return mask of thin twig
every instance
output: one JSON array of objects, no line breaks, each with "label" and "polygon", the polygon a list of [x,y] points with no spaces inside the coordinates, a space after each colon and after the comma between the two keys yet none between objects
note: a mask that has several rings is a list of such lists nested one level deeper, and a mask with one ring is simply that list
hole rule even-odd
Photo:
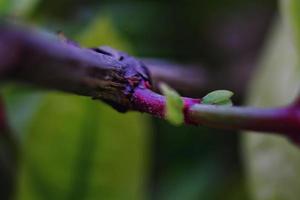
[{"label": "thin twig", "polygon": [[[238,130],[250,130],[268,133],[276,133],[287,137],[296,143],[300,145],[300,110],[299,103],[288,106],[277,108],[264,108],[242,107],[236,107],[211,105],[201,104],[201,99],[194,99],[183,97],[184,106],[183,111],[185,119],[185,124],[200,125],[216,128]],[[145,112],[160,118],[165,118],[166,101],[165,97],[147,89],[137,89],[134,94],[133,97],[134,108],[141,112]]]}]

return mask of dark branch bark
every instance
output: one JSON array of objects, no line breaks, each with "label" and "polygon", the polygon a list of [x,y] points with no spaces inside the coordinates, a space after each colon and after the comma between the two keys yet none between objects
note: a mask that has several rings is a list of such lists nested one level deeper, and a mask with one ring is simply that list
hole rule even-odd
[{"label": "dark branch bark", "polygon": [[61,41],[56,37],[35,31],[8,25],[2,25],[0,28],[0,75],[3,80],[13,80],[32,84],[40,87],[44,87],[73,93],[107,101],[120,110],[130,107],[129,102],[131,92],[143,78],[143,77],[134,67],[123,61],[122,62],[109,55],[106,55],[87,48],[83,48]]}]

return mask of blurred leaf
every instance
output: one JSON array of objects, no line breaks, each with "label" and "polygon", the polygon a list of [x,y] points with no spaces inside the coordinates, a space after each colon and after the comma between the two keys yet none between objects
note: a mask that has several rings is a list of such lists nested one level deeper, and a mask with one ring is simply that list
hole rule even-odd
[{"label": "blurred leaf", "polygon": [[184,163],[182,167],[178,169],[172,171],[168,171],[166,179],[164,180],[161,188],[160,189],[161,195],[160,199],[165,200],[187,200],[210,199],[216,199],[217,192],[212,192],[220,186],[216,183],[221,183],[220,178],[222,175],[220,170],[218,170],[218,167],[222,162],[214,159],[215,158],[208,157],[212,154],[206,157],[202,157],[200,161],[190,164]]},{"label": "blurred leaf", "polygon": [[40,0],[0,0],[0,14],[11,15],[9,16],[19,17],[23,17],[23,18],[27,16],[33,11]]},{"label": "blurred leaf", "polygon": [[[244,145],[245,165],[251,191],[254,200],[298,200],[300,196],[300,192],[299,188],[300,182],[300,149],[289,141],[282,137],[266,134],[259,134],[251,133],[244,136]],[[297,58],[296,49],[293,42],[288,25],[285,20],[282,24],[281,20],[273,30],[259,65],[260,67],[254,75],[254,78],[250,89],[249,104],[255,106],[262,106],[266,107],[286,105],[292,102],[296,96],[299,90],[300,80],[299,67],[297,63]]]},{"label": "blurred leaf", "polygon": [[179,125],[183,123],[184,118],[183,113],[183,101],[179,94],[174,90],[165,84],[160,84],[160,88],[162,92],[165,96],[166,98],[166,119],[171,123],[175,125]]},{"label": "blurred leaf", "polygon": [[298,52],[300,52],[300,11],[299,13],[300,7],[300,1],[298,0],[281,0],[282,11],[284,14],[285,19],[290,26],[293,33],[294,38]]},{"label": "blurred leaf", "polygon": [[28,15],[34,10],[36,5],[38,4],[40,0],[12,0],[12,11],[15,16],[23,17]]},{"label": "blurred leaf", "polygon": [[231,106],[232,104],[232,102],[230,98],[233,96],[233,92],[226,90],[218,90],[211,92],[202,98],[202,102],[201,103],[205,104],[222,105]]},{"label": "blurred leaf", "polygon": [[95,17],[95,18],[80,35],[79,37],[79,41],[83,41],[82,42],[85,46],[92,47],[96,47],[104,45],[107,45],[120,50],[125,50],[130,52],[130,45],[119,35],[117,31],[114,27],[112,21],[109,17],[108,15],[101,15],[97,17]]},{"label": "blurred leaf", "polygon": [[21,86],[11,85],[7,85],[2,88],[2,92],[4,100],[6,104],[7,111],[7,115],[10,126],[13,130],[13,133],[16,133],[21,142],[27,136],[23,133],[31,119],[38,110],[45,94],[40,91],[34,90],[27,87]]},{"label": "blurred leaf", "polygon": [[10,5],[10,1],[8,0],[0,0],[0,13],[1,15],[6,14],[7,14],[8,10],[9,12]]},{"label": "blurred leaf", "polygon": [[[147,177],[148,147],[148,135],[150,128],[147,124],[147,120],[138,113],[121,114],[99,101],[93,101],[89,98],[50,92],[37,93],[31,90],[8,89],[4,92],[8,107],[11,125],[24,138],[17,199],[39,200],[44,199],[76,199],[139,200],[145,198],[145,181]],[[80,37],[82,44],[104,44],[111,35],[115,37],[110,43],[123,48],[127,48],[113,28],[108,18],[103,24],[97,18]],[[105,37],[101,36],[102,31],[106,33]]]},{"label": "blurred leaf", "polygon": [[147,152],[142,150],[145,145],[145,135],[143,122],[136,123],[137,114],[128,114],[126,117],[113,111],[109,108],[100,106],[98,102],[93,102],[89,99],[69,95],[55,94],[48,94],[43,100],[38,113],[32,118],[28,128],[24,131],[29,132],[24,145],[24,155],[21,169],[20,188],[18,195],[18,199],[118,199],[142,199],[143,193],[144,156]]}]

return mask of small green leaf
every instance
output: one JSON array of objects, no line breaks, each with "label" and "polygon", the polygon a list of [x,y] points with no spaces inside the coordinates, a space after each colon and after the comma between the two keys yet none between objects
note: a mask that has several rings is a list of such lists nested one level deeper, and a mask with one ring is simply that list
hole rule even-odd
[{"label": "small green leaf", "polygon": [[233,92],[226,90],[218,90],[211,92],[204,97],[202,99],[202,103],[205,104],[221,105],[226,106],[232,106],[232,102],[230,98],[233,96]]},{"label": "small green leaf", "polygon": [[178,93],[174,90],[165,84],[160,84],[160,88],[162,92],[166,97],[166,119],[171,123],[175,125],[179,125],[183,123],[184,118],[182,110],[183,110],[183,101]]}]

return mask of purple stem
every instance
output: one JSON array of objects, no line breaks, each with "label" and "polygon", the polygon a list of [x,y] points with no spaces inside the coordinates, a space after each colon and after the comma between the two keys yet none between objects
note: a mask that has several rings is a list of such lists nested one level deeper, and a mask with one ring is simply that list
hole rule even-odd
[{"label": "purple stem", "polygon": [[[275,133],[287,136],[295,142],[300,144],[300,109],[298,104],[280,108],[264,108],[242,107],[234,107],[210,105],[201,104],[201,99],[194,99],[183,97],[184,105],[183,111],[186,124],[201,125],[217,128],[237,130],[250,130],[254,131]],[[133,95],[133,109],[141,112],[145,112],[157,117],[164,118],[165,114],[165,106],[166,102],[165,97],[147,89],[138,88]]]},{"label": "purple stem", "polygon": [[[159,95],[161,94],[156,93],[149,89],[141,88],[137,88],[133,94],[132,103],[133,106],[132,109],[135,110],[142,112],[148,113],[156,117],[163,118],[165,118],[165,114],[166,100],[165,96]],[[182,97],[184,104],[183,112],[185,113],[185,123],[188,124],[192,124],[189,117],[188,112],[187,113],[188,109],[189,108],[193,105],[201,103],[201,99],[195,99],[186,97]]]}]

